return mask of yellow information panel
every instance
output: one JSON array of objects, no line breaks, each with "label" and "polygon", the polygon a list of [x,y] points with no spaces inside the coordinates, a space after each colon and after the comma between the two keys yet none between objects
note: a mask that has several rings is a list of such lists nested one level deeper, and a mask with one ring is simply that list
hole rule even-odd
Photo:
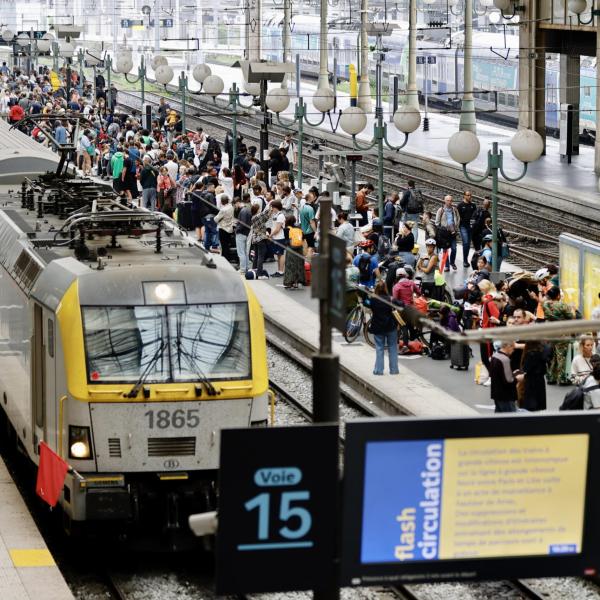
[{"label": "yellow information panel", "polygon": [[580,251],[578,247],[569,245],[561,239],[560,248],[560,284],[564,294],[564,300],[574,306],[579,307],[580,300],[579,296],[580,290],[579,255]]},{"label": "yellow information panel", "polygon": [[584,251],[584,294],[583,317],[590,320],[592,311],[600,302],[598,295],[600,292],[600,254],[595,253],[588,251]]},{"label": "yellow information panel", "polygon": [[566,435],[458,439],[446,440],[444,450],[443,493],[439,555],[440,559],[529,555],[544,555],[554,553],[581,553],[588,447],[588,434]]},{"label": "yellow information panel", "polygon": [[587,433],[506,436],[366,442],[361,549],[362,564],[482,558],[561,555],[576,555],[582,552],[589,437]]}]

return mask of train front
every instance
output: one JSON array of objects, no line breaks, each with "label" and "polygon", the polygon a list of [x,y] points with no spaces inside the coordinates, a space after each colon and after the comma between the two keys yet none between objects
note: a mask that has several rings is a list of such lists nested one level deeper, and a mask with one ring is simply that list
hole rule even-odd
[{"label": "train front", "polygon": [[213,486],[218,465],[220,432],[222,428],[266,425],[268,412],[266,348],[262,312],[254,296],[232,269],[208,269],[201,266],[154,266],[92,271],[73,280],[56,312],[65,366],[65,393],[58,402],[57,446],[74,470],[67,475],[62,503],[69,523],[88,521],[124,521],[146,527],[151,522],[168,532],[187,530],[187,514],[213,508],[215,501]]}]

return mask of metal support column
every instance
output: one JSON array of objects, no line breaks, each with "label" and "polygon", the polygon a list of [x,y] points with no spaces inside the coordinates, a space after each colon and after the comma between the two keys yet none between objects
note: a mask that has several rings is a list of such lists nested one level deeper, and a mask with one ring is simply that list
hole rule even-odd
[{"label": "metal support column", "polygon": [[328,25],[327,21],[328,5],[328,0],[320,0],[320,25],[319,48],[319,74],[317,88],[327,88],[329,85],[328,70]]},{"label": "metal support column", "polygon": [[417,0],[410,0],[409,11],[409,39],[408,74],[407,97],[407,105],[419,110],[419,103],[416,78],[416,62],[417,40]]},{"label": "metal support column", "polygon": [[464,38],[463,66],[464,76],[464,94],[462,100],[459,127],[460,131],[466,130],[476,134],[476,122],[473,89],[472,61],[473,39],[473,0],[464,0],[464,7],[465,11],[464,18],[464,29],[465,33]]},{"label": "metal support column", "polygon": [[361,0],[361,25],[360,38],[361,44],[359,80],[358,95],[358,106],[363,109],[366,113],[370,113],[372,110],[371,91],[369,77],[369,48],[367,28],[369,15],[368,12],[369,8],[369,4],[368,0]]},{"label": "metal support column", "polygon": [[261,110],[263,114],[263,120],[260,127],[260,164],[262,169],[269,180],[268,175],[268,166],[269,160],[265,153],[269,150],[268,135],[269,118],[268,109],[266,105],[266,100],[268,83],[266,79],[260,81],[261,88],[260,99]]}]

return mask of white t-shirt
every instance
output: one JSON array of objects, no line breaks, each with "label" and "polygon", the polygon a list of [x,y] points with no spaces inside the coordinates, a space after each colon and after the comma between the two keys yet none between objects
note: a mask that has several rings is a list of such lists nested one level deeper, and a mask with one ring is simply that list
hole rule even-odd
[{"label": "white t-shirt", "polygon": [[275,228],[275,224],[280,224],[281,226],[280,230],[276,234],[272,235],[272,240],[281,240],[285,238],[285,231],[284,233],[286,219],[284,214],[281,210],[277,214],[272,217],[273,229]]},{"label": "white t-shirt", "polygon": [[219,176],[219,184],[224,188],[224,193],[228,195],[230,200],[233,200],[234,186],[232,177]]},{"label": "white t-shirt", "polygon": [[164,165],[166,167],[170,176],[174,182],[176,182],[179,168],[177,164],[174,161],[170,160]]},{"label": "white t-shirt", "polygon": [[287,149],[286,157],[288,160],[290,164],[294,164],[294,156],[296,149],[296,148],[295,144],[291,141],[290,141],[289,145],[284,141],[280,143],[280,148],[284,148],[284,147],[288,146],[288,150]]}]

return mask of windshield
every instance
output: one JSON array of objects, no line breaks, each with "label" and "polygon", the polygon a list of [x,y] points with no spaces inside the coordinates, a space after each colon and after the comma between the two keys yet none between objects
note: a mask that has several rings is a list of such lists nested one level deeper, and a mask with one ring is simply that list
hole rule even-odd
[{"label": "windshield", "polygon": [[118,307],[82,307],[88,381],[94,383],[136,383],[142,375],[145,382],[149,383],[198,381],[204,379],[248,379],[251,375],[249,326],[247,303],[193,305]]}]

